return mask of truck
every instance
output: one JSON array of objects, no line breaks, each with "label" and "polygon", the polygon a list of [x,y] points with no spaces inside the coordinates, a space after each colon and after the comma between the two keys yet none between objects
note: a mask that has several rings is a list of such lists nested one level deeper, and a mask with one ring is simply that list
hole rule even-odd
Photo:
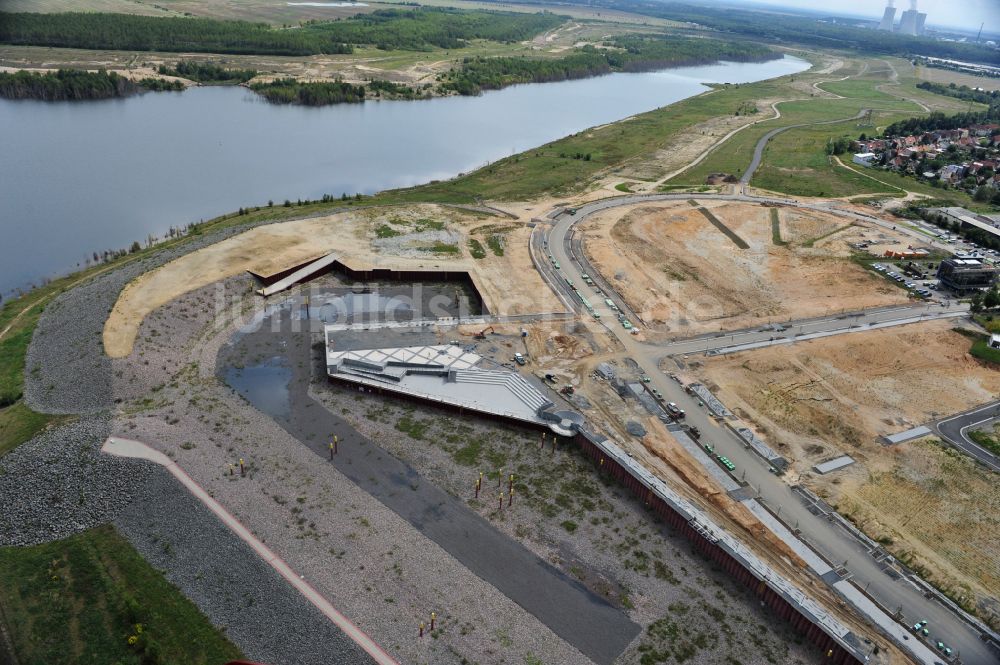
[{"label": "truck", "polygon": [[610,298],[606,298],[605,303],[608,307],[614,311],[618,311],[618,307],[615,304]]},{"label": "truck", "polygon": [[686,415],[684,410],[680,409],[676,403],[672,402],[668,402],[666,405],[667,410],[671,417],[672,417],[676,420],[683,419]]},{"label": "truck", "polygon": [[526,360],[524,356],[520,353],[518,352],[514,354],[514,359],[518,364],[522,366],[526,364]]}]

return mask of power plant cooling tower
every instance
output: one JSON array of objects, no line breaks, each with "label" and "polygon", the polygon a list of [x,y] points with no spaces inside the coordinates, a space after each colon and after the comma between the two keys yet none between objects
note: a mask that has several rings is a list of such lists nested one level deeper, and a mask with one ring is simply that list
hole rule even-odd
[{"label": "power plant cooling tower", "polygon": [[895,9],[891,1],[885,8],[881,22],[879,23],[878,30],[887,31],[892,31],[895,14]]},{"label": "power plant cooling tower", "polygon": [[914,9],[910,9],[902,12],[898,32],[901,34],[914,36],[917,35],[917,24],[919,12]]}]

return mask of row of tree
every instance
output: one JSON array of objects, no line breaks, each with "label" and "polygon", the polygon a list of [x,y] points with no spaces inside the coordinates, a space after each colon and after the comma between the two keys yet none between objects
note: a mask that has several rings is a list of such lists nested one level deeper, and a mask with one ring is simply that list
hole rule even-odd
[{"label": "row of tree", "polygon": [[478,57],[464,59],[461,66],[442,76],[441,88],[463,95],[476,95],[485,90],[497,89],[520,83],[545,82],[584,78],[619,71],[646,71],[663,68],[713,63],[721,60],[744,61],[760,61],[782,57],[765,46],[738,42],[732,43],[709,39],[697,39],[660,35],[648,36],[628,35],[606,41],[603,49],[587,45],[567,55],[555,58],[501,57],[488,58]]},{"label": "row of tree", "polygon": [[1000,308],[1000,289],[995,285],[985,292],[979,291],[974,292],[970,299],[970,308],[972,312],[977,313]]},{"label": "row of tree", "polygon": [[923,89],[937,94],[954,97],[963,100],[989,105],[1000,99],[1000,90],[988,91],[970,88],[969,86],[950,83],[946,85],[927,81],[916,83],[917,88]]},{"label": "row of tree", "polygon": [[13,73],[0,73],[0,97],[11,99],[35,99],[47,101],[75,101],[104,99],[127,96],[146,90],[180,90],[184,87],[181,83],[149,78],[136,82],[112,72],[102,70],[95,72],[61,69],[55,72],[38,73],[24,70]]},{"label": "row of tree", "polygon": [[947,115],[939,111],[933,112],[926,116],[920,117],[914,117],[893,123],[886,127],[884,135],[888,137],[916,134],[938,130],[946,130],[963,128],[976,124],[1000,121],[1000,99],[995,99],[987,111],[979,112],[970,112]]}]

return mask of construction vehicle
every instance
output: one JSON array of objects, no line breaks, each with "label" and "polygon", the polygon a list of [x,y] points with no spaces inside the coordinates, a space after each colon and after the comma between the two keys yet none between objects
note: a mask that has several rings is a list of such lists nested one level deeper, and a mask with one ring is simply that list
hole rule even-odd
[{"label": "construction vehicle", "polygon": [[495,333],[493,326],[489,326],[478,332],[474,334],[475,338],[480,339],[485,339],[488,332],[489,333]]},{"label": "construction vehicle", "polygon": [[691,426],[687,428],[688,434],[692,439],[696,441],[700,439],[701,434],[699,428]]},{"label": "construction vehicle", "polygon": [[575,391],[574,387],[570,385],[566,385],[558,391],[564,395],[573,395]]},{"label": "construction vehicle", "polygon": [[669,402],[665,405],[668,412],[674,420],[679,420],[685,418],[685,412],[679,408],[677,404],[673,402]]}]

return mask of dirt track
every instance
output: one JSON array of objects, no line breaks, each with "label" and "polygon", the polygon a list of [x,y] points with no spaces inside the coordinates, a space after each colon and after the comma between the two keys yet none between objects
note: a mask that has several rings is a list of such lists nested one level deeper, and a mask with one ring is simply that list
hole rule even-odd
[{"label": "dirt track", "polygon": [[705,206],[750,247],[741,250],[691,205],[678,201],[614,209],[594,215],[584,226],[587,253],[603,275],[611,281],[630,304],[654,329],[675,334],[691,334],[748,327],[767,322],[818,316],[830,313],[907,302],[906,294],[847,260],[851,250],[848,241],[881,240],[895,247],[902,241],[888,232],[862,226],[847,227],[842,219],[818,212],[784,208],[779,211],[781,241],[788,245],[774,244],[769,208],[744,203],[709,203]]},{"label": "dirt track", "polygon": [[[105,325],[103,337],[106,354],[119,358],[130,354],[140,325],[147,314],[185,293],[249,270],[266,275],[329,252],[339,252],[344,263],[355,269],[374,267],[415,270],[468,270],[479,287],[490,312],[498,315],[561,311],[560,303],[532,267],[527,248],[528,227],[504,218],[430,205],[358,210],[329,216],[262,226],[184,256],[140,277],[125,288]],[[469,239],[478,240],[485,254],[481,259],[471,257]],[[494,246],[502,248],[502,257],[489,245],[492,237]]]}]

